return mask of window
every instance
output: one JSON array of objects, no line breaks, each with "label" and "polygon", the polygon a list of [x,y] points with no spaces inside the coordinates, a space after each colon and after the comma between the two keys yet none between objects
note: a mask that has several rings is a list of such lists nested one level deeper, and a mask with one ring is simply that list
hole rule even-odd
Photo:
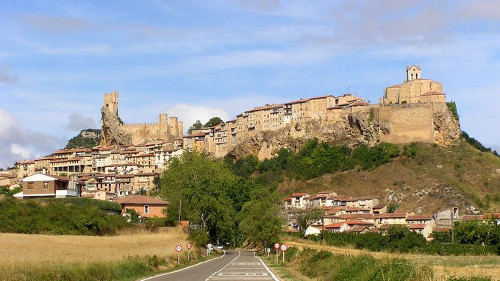
[{"label": "window", "polygon": [[149,206],[148,205],[144,205],[144,214],[149,214]]},{"label": "window", "polygon": [[43,182],[43,189],[48,189],[48,182]]},{"label": "window", "polygon": [[27,189],[34,189],[34,182],[28,182],[27,185]]}]

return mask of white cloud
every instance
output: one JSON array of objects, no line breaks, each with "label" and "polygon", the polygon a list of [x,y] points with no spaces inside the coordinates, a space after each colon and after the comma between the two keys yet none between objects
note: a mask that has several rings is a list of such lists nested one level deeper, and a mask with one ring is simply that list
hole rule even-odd
[{"label": "white cloud", "polygon": [[15,143],[11,143],[10,146],[10,151],[14,154],[22,159],[27,159],[31,158],[31,152],[28,148],[20,146],[20,145]]},{"label": "white cloud", "polygon": [[183,121],[184,127],[184,132],[186,132],[188,128],[198,120],[199,120],[203,123],[207,122],[210,118],[215,117],[219,117],[225,121],[229,120],[230,117],[226,110],[219,108],[215,108],[204,106],[197,106],[179,103],[167,109],[169,116],[175,116],[179,118],[179,120]]},{"label": "white cloud", "polygon": [[65,139],[56,137],[50,135],[29,130],[22,126],[12,114],[4,110],[0,109],[0,167],[11,167],[16,161],[27,160],[34,157],[37,157],[51,153],[64,145]]}]

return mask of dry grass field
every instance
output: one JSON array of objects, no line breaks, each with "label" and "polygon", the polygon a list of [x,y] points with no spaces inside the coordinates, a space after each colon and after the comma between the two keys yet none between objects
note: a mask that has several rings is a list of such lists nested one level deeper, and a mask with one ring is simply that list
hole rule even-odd
[{"label": "dry grass field", "polygon": [[417,264],[429,266],[433,271],[435,280],[447,280],[450,276],[463,277],[490,277],[494,280],[500,280],[500,256],[444,256],[416,254],[403,254],[380,252],[372,252],[364,250],[337,247],[322,245],[316,243],[288,237],[286,242],[289,247],[298,247],[299,249],[308,248],[330,251],[335,254],[350,255],[370,255],[378,259],[391,258],[403,258],[411,261]]},{"label": "dry grass field", "polygon": [[157,233],[140,232],[136,233],[125,233],[115,236],[83,236],[61,235],[34,235],[22,234],[0,233],[0,266],[4,266],[51,263],[85,263],[113,261],[120,260],[128,256],[143,255],[171,256],[175,254],[174,248],[176,244],[180,244],[184,246],[186,243],[186,235],[178,228],[164,229]]}]

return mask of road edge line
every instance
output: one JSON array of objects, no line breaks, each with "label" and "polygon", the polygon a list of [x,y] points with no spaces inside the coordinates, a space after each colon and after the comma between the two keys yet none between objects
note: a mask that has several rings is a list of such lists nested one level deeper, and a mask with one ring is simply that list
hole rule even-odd
[{"label": "road edge line", "polygon": [[240,250],[236,250],[238,251],[238,256],[231,261],[219,270],[215,272],[210,276],[206,279],[204,280],[206,281],[210,280],[212,277],[223,270],[239,258],[241,254],[241,251]]},{"label": "road edge line", "polygon": [[216,258],[207,260],[190,266],[173,271],[159,274],[153,276],[147,277],[143,279],[139,279],[139,281],[144,281],[163,276],[179,272],[205,263],[219,259],[225,256],[226,254],[225,250],[224,253],[225,254],[221,256]]},{"label": "road edge line", "polygon": [[267,266],[260,257],[259,257],[255,255],[255,251],[254,253],[255,257],[257,257],[265,268],[271,275],[275,281],[280,281],[280,280]]}]

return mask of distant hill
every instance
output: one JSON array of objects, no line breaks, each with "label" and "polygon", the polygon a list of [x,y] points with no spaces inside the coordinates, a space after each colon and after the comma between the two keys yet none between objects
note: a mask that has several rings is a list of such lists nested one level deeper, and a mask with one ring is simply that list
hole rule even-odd
[{"label": "distant hill", "polygon": [[294,192],[306,192],[310,194],[326,190],[333,190],[340,195],[355,196],[371,195],[378,196],[382,202],[393,202],[401,208],[415,209],[421,207],[424,214],[447,208],[457,206],[462,214],[476,211],[489,212],[500,212],[500,158],[492,152],[476,150],[477,145],[470,143],[469,136],[463,135],[461,139],[456,145],[448,147],[432,144],[414,144],[414,154],[400,155],[391,161],[372,170],[362,170],[358,169],[326,174],[316,178],[306,181],[287,179],[280,183],[278,189],[285,197]]},{"label": "distant hill", "polygon": [[101,137],[101,130],[99,129],[86,129],[81,131],[78,135],[70,139],[67,144],[65,148],[65,149],[78,148],[90,148],[99,145]]}]

